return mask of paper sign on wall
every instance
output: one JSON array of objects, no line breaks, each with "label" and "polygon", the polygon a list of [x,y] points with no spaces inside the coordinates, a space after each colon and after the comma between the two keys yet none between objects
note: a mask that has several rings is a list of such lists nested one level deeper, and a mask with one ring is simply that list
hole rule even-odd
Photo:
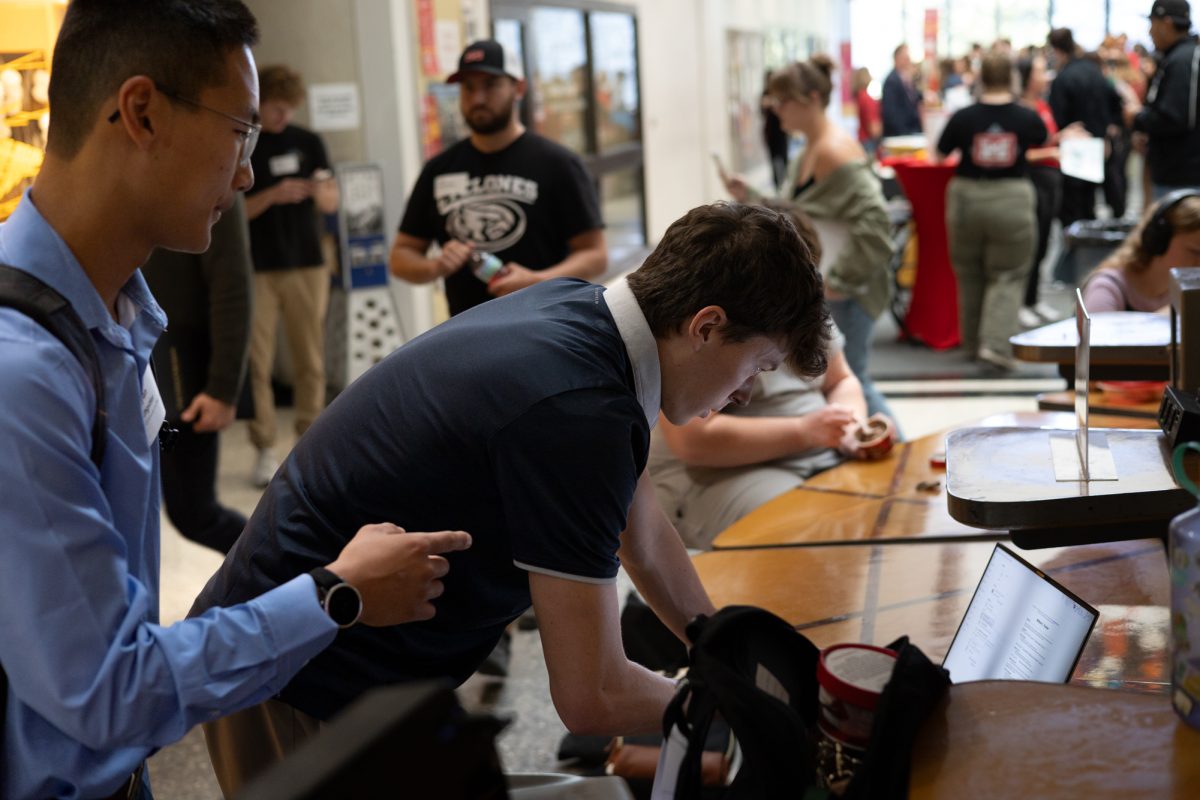
[{"label": "paper sign on wall", "polygon": [[461,40],[459,23],[454,20],[438,19],[435,24],[435,45],[439,72],[443,74],[449,74],[457,71],[458,61],[464,47]]},{"label": "paper sign on wall", "polygon": [[321,131],[338,131],[353,130],[360,127],[359,94],[357,84],[353,83],[312,84],[308,90],[309,113],[312,130]]}]

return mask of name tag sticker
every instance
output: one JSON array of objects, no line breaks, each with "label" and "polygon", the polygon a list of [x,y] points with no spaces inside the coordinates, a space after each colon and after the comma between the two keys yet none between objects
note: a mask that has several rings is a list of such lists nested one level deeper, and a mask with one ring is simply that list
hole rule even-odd
[{"label": "name tag sticker", "polygon": [[162,424],[165,419],[165,407],[159,392],[152,370],[148,365],[143,376],[141,404],[148,445],[152,445],[159,434]]},{"label": "name tag sticker", "polygon": [[291,152],[269,158],[268,164],[270,172],[273,177],[295,175],[300,172],[300,158],[298,153]]}]

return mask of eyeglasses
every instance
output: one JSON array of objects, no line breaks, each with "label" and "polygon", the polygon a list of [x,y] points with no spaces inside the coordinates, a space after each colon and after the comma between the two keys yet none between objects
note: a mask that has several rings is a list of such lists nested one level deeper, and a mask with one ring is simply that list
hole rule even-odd
[{"label": "eyeglasses", "polygon": [[[239,166],[248,166],[262,130],[262,124],[247,121],[206,105],[182,96],[173,90],[155,81],[155,88],[171,100],[211,112],[235,123],[243,127],[233,129],[241,138],[241,148],[239,156]],[[108,123],[114,123],[120,116],[120,109],[116,109],[108,118]]]}]

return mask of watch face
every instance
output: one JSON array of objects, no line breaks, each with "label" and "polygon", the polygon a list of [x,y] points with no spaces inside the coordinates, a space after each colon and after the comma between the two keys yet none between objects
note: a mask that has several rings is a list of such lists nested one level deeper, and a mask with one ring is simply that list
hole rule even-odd
[{"label": "watch face", "polygon": [[356,590],[348,584],[339,584],[331,589],[326,597],[326,604],[327,612],[332,620],[340,626],[348,626],[356,622],[361,612],[362,606],[361,598]]}]

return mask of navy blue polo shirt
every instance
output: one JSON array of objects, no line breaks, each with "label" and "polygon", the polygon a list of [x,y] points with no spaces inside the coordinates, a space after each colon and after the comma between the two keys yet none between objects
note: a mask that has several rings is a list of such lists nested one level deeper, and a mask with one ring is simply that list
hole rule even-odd
[{"label": "navy blue polo shirt", "polygon": [[[631,301],[636,319],[618,326],[603,287],[570,278],[546,282],[466,311],[400,348],[357,380],[325,410],[298,443],[267,490],[234,549],[199,597],[192,613],[240,602],[333,559],[361,525],[388,521],[412,531],[465,530],[474,536],[471,549],[449,555],[450,569],[434,620],[385,628],[359,626],[340,632],[335,642],[299,672],[279,697],[304,712],[325,719],[374,685],[436,677],[463,682],[487,656],[507,624],[530,606],[527,570],[603,584],[616,579],[619,538],[648,454],[650,426],[658,405],[658,365],[651,335],[626,285],[619,286],[627,318]],[[647,358],[631,359],[622,334],[633,324]]]}]

